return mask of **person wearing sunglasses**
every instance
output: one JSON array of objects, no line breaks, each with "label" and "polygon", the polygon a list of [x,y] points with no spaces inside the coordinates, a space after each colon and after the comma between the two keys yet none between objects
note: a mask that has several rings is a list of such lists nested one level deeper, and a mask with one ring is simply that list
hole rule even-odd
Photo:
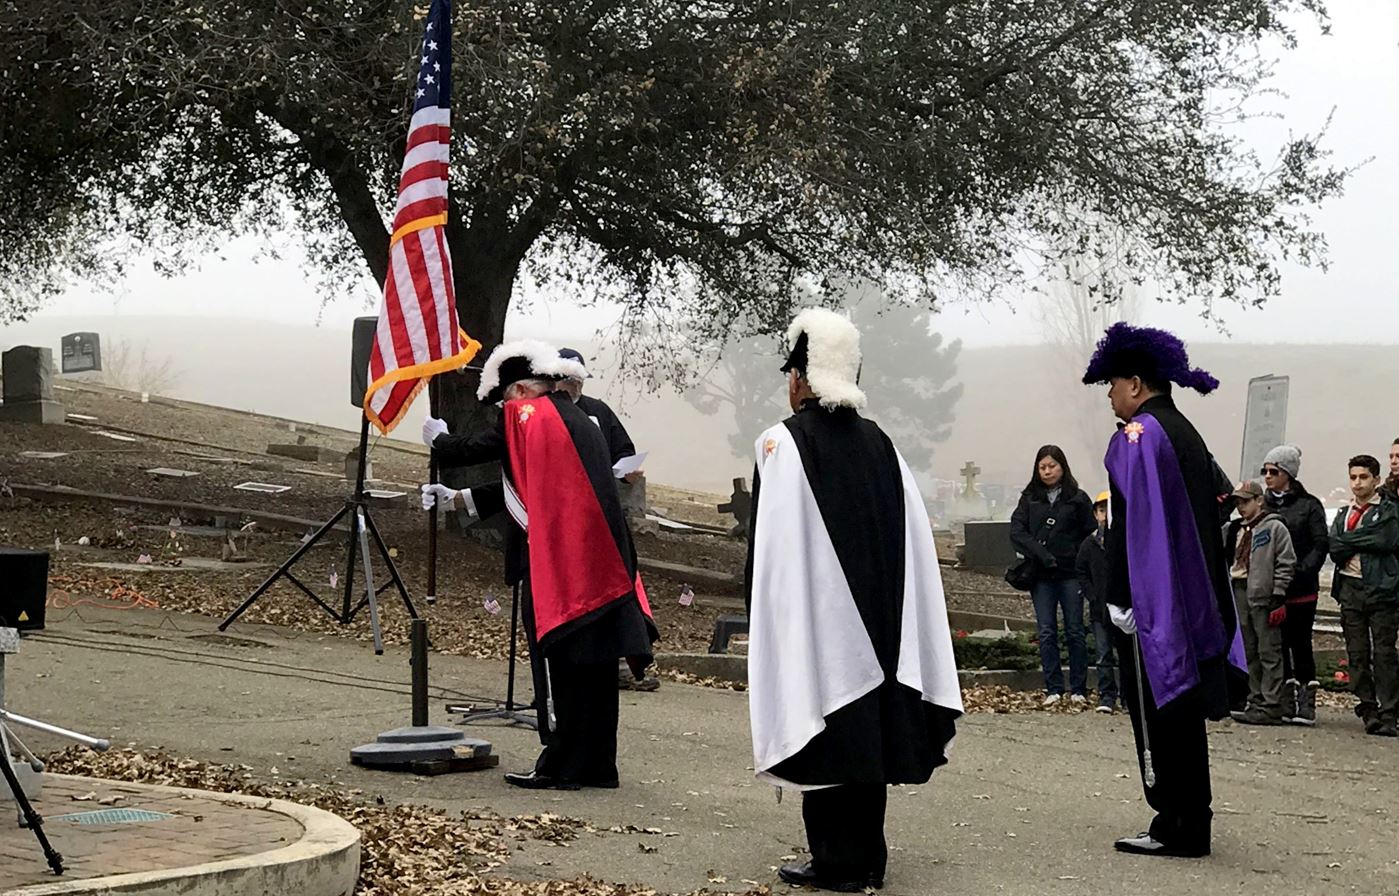
[{"label": "person wearing sunglasses", "polygon": [[1395,439],[1390,448],[1388,457],[1389,467],[1389,474],[1384,484],[1380,489],[1381,496],[1392,501],[1399,501],[1399,439]]},{"label": "person wearing sunglasses", "polygon": [[1296,555],[1296,563],[1283,607],[1285,616],[1281,624],[1283,647],[1284,686],[1281,701],[1284,722],[1308,726],[1316,724],[1316,695],[1319,688],[1313,651],[1313,627],[1316,613],[1320,573],[1327,559],[1329,546],[1327,516],[1321,501],[1307,491],[1298,478],[1302,453],[1296,445],[1280,445],[1268,452],[1260,471],[1265,489],[1265,509],[1278,515],[1288,530]]}]

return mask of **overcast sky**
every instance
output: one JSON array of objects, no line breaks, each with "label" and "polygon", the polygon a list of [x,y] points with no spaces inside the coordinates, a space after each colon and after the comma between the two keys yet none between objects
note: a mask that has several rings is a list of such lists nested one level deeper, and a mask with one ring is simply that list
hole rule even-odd
[{"label": "overcast sky", "polygon": [[[1261,311],[1232,308],[1223,311],[1233,339],[1264,342],[1399,342],[1399,259],[1394,221],[1399,200],[1399,5],[1395,0],[1331,0],[1332,34],[1322,36],[1308,20],[1299,19],[1300,45],[1296,51],[1281,52],[1274,86],[1286,95],[1263,100],[1255,109],[1279,113],[1281,120],[1251,124],[1248,132],[1264,153],[1280,145],[1289,133],[1315,133],[1335,109],[1327,143],[1338,164],[1354,165],[1371,158],[1352,178],[1345,195],[1314,214],[1331,246],[1328,273],[1287,266],[1281,296]],[[300,273],[293,250],[283,262],[254,261],[255,244],[233,242],[221,258],[210,258],[198,272],[174,280],[160,277],[146,265],[138,265],[116,292],[77,288],[53,303],[40,315],[147,314],[234,316],[344,328],[354,316],[377,313],[377,299],[367,276],[361,302],[341,301],[323,308],[321,298]],[[939,329],[972,345],[1038,341],[1034,314],[1016,313],[1007,305],[950,306],[941,315]],[[598,310],[582,311],[541,298],[525,318],[512,320],[512,336],[522,332],[578,340],[611,323],[616,313]],[[1144,321],[1173,328],[1192,339],[1220,339],[1220,333],[1197,318],[1198,308],[1150,307]]]}]

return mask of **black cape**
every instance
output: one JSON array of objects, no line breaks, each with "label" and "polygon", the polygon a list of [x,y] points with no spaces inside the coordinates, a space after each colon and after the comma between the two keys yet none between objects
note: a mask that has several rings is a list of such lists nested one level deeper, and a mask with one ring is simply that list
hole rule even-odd
[{"label": "black cape", "polygon": [[614,465],[623,458],[634,456],[636,452],[632,439],[616,414],[607,404],[599,399],[586,395],[581,395],[576,404],[586,415],[594,420],[604,437]]},{"label": "black cape", "polygon": [[[878,426],[847,407],[828,410],[811,401],[801,411],[758,439],[746,579],[751,624],[750,687],[758,774],[768,780],[803,787],[851,783],[922,783],[944,762],[961,708],[940,577],[925,508],[894,446]],[[771,623],[786,655],[806,636],[816,642],[816,654],[841,652],[840,642],[856,641],[855,633],[839,626],[856,626],[874,652],[873,687],[827,712],[810,727],[759,717],[770,710],[786,718],[792,715],[790,688],[804,689],[812,679],[831,678],[830,664],[814,663],[812,669],[791,656],[761,656],[765,644],[760,627]],[[822,572],[835,569],[816,551],[803,552],[801,545],[821,541],[817,528],[827,534],[847,591],[838,595],[821,587]],[[787,742],[804,737],[811,727],[822,728],[791,755],[765,768],[761,742]],[[794,571],[818,585],[802,594],[782,593]],[[906,592],[922,606],[921,618],[906,626]],[[800,515],[809,493],[820,519],[785,519],[786,514]],[[838,670],[833,681],[819,683],[828,696],[849,688]],[[801,616],[815,615],[814,630],[803,636]],[[803,475],[793,474],[792,457],[778,455],[795,449]],[[841,614],[842,604],[852,599],[856,613]],[[922,532],[908,530],[909,519],[921,520]],[[905,592],[910,575],[917,584]]]}]

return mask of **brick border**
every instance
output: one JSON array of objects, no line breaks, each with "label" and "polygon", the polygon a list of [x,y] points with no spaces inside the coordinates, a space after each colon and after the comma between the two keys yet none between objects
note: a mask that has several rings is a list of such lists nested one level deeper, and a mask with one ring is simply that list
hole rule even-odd
[{"label": "brick border", "polygon": [[[179,796],[191,796],[284,815],[299,823],[305,832],[295,844],[252,855],[185,867],[25,886],[9,891],[12,896],[67,896],[71,894],[140,894],[144,896],[230,896],[249,893],[294,893],[298,896],[350,896],[358,881],[361,833],[344,819],[323,810],[286,801],[181,788],[139,784],[155,793]],[[55,779],[76,782],[92,780],[78,776],[50,775]]]}]

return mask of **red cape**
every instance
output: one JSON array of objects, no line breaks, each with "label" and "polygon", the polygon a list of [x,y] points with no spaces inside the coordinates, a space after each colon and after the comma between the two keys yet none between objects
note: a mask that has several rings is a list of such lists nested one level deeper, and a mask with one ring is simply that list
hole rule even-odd
[{"label": "red cape", "polygon": [[[633,571],[633,561],[623,555],[612,527],[625,524],[614,492],[607,504],[617,519],[610,522],[594,481],[603,474],[589,477],[569,426],[549,397],[509,401],[504,406],[504,427],[510,463],[510,483],[526,511],[530,582],[537,640],[543,644],[551,633],[561,633],[567,626],[603,610],[611,604],[634,593],[647,618],[651,615],[639,578]],[[606,473],[606,486],[613,488],[610,469]]]}]

